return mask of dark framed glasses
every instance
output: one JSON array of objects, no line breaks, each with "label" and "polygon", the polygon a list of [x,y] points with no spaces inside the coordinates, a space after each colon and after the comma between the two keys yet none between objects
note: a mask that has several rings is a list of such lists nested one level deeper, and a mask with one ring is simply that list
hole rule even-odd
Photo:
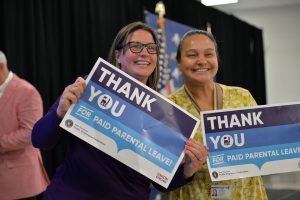
[{"label": "dark framed glasses", "polygon": [[157,54],[158,52],[158,45],[154,43],[142,44],[144,43],[136,42],[128,42],[123,48],[126,46],[128,46],[128,47],[132,53],[139,53],[144,49],[142,48],[146,48],[149,54]]}]

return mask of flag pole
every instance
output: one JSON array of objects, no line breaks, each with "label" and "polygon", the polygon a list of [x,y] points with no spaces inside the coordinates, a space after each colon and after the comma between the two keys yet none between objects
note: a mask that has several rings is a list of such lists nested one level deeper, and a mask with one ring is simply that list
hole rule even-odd
[{"label": "flag pole", "polygon": [[163,56],[163,66],[160,65],[161,68],[162,66],[162,70],[165,70],[164,73],[161,73],[162,77],[163,75],[163,80],[165,80],[166,81],[165,86],[165,95],[167,95],[171,94],[170,72],[170,69],[168,63],[168,56],[166,40],[165,28],[164,21],[165,21],[164,16],[166,12],[165,11],[165,7],[162,1],[160,1],[156,4],[155,11],[158,15],[158,18],[157,23],[161,32],[162,37],[161,40],[162,40],[161,51],[164,55]]}]

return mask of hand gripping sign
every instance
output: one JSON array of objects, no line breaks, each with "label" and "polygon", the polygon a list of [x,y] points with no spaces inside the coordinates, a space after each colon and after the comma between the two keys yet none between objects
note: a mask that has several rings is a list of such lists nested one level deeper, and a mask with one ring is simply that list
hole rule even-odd
[{"label": "hand gripping sign", "polygon": [[122,71],[103,60],[99,58],[88,76],[86,80],[87,84],[86,90],[77,103],[71,106],[61,123],[60,126],[76,136],[123,163],[161,185],[167,187],[172,179],[184,155],[183,151],[187,139],[194,136],[196,129],[199,124],[199,120],[192,116],[158,93],[139,82]]},{"label": "hand gripping sign", "polygon": [[202,126],[205,143],[210,148],[210,154],[208,160],[209,171],[212,180],[217,181],[241,178],[263,175],[280,173],[296,171],[300,171],[300,103],[291,103],[293,104],[260,106],[248,108],[205,112],[201,113]]}]

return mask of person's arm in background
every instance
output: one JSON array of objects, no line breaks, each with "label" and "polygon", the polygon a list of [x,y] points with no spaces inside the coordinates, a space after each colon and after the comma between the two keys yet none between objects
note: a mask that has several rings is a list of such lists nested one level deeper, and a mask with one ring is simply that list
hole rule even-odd
[{"label": "person's arm in background", "polygon": [[[0,141],[0,152],[4,152],[16,150],[24,148],[24,146],[31,145],[31,134],[32,128],[35,122],[42,117],[43,113],[43,107],[42,100],[37,90],[33,87],[19,87],[17,86],[16,90],[12,94],[17,102],[14,109],[13,107],[11,113],[7,113],[7,115],[10,115],[16,112],[17,117],[18,125],[15,130],[12,131],[7,134],[1,134]],[[10,117],[8,116],[9,120]],[[9,123],[11,122],[6,122]]]}]

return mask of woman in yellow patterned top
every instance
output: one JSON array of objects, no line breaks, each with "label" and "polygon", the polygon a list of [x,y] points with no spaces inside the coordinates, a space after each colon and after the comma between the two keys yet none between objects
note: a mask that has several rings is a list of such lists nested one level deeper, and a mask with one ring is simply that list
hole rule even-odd
[{"label": "woman in yellow patterned top", "polygon": [[[200,111],[204,111],[218,109],[223,109],[236,108],[256,105],[255,101],[248,90],[238,87],[233,87],[213,82],[218,70],[218,54],[217,45],[213,35],[208,32],[200,30],[193,30],[184,35],[178,47],[176,58],[184,77],[185,82],[183,86],[169,97],[172,101],[200,119]],[[261,177],[255,177],[215,182],[211,181],[206,164],[202,169],[196,173],[192,182],[170,193],[164,194],[163,198],[169,200],[196,200],[219,199],[242,200],[263,200],[268,199],[266,193],[264,185]],[[195,135],[196,140],[203,143],[203,137],[200,125]]]}]

